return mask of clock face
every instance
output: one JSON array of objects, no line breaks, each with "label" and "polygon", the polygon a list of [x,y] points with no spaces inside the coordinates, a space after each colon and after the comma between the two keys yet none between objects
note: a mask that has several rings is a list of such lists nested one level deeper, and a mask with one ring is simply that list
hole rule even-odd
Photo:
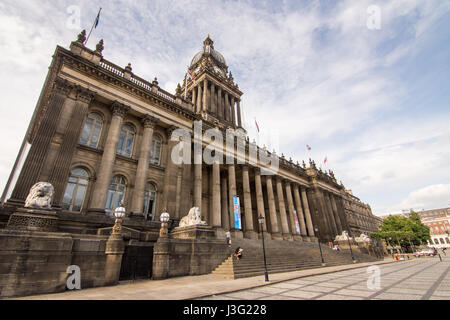
[{"label": "clock face", "polygon": [[222,75],[223,73],[221,69],[217,66],[214,66],[214,70]]}]

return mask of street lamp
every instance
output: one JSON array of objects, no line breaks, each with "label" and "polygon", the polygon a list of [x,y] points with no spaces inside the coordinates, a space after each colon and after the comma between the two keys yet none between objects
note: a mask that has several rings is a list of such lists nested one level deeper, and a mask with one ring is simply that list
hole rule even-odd
[{"label": "street lamp", "polygon": [[352,259],[352,262],[355,263],[356,263],[356,259],[355,261],[354,257],[350,241],[350,237],[348,234],[347,238],[348,242],[351,255]]},{"label": "street lamp", "polygon": [[114,215],[116,218],[115,223],[113,227],[112,233],[115,234],[120,234],[122,229],[122,219],[125,215],[126,214],[126,210],[123,206],[123,203],[121,202],[118,207],[114,210]]},{"label": "street lamp", "polygon": [[260,214],[258,218],[259,223],[261,231],[262,244],[263,248],[264,267],[265,273],[265,281],[267,282],[269,281],[267,268],[266,259],[265,246],[264,237],[263,226],[265,217],[261,214]]},{"label": "street lamp", "polygon": [[326,265],[324,261],[324,260],[321,248],[320,240],[319,229],[316,227],[314,227],[314,229],[317,235],[318,239],[319,249],[321,257],[322,266],[325,267]]},{"label": "street lamp", "polygon": [[165,238],[169,237],[168,236],[168,222],[170,218],[170,214],[165,211],[161,214],[160,219],[161,223],[160,236],[160,237]]}]

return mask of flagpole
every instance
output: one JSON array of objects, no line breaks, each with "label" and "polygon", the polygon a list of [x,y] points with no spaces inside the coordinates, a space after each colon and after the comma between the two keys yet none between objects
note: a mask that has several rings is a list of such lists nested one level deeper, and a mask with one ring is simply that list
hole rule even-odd
[{"label": "flagpole", "polygon": [[185,73],[185,91],[184,98],[186,101],[187,93],[187,73]]},{"label": "flagpole", "polygon": [[85,42],[84,41],[84,45],[86,45],[88,41],[94,27],[97,21],[97,19],[99,16],[102,9],[101,6],[99,10],[99,11],[96,17],[88,35]]}]

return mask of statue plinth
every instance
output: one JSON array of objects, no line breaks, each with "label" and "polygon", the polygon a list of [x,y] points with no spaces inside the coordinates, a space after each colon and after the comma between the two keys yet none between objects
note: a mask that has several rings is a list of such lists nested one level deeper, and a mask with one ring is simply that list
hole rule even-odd
[{"label": "statue plinth", "polygon": [[56,211],[52,210],[36,208],[18,208],[15,213],[10,216],[7,226],[8,229],[21,230],[33,231],[52,232],[58,232],[58,217]]},{"label": "statue plinth", "polygon": [[192,226],[179,227],[175,227],[171,233],[170,232],[170,237],[174,239],[215,239],[215,232],[213,228],[207,225],[190,225]]}]

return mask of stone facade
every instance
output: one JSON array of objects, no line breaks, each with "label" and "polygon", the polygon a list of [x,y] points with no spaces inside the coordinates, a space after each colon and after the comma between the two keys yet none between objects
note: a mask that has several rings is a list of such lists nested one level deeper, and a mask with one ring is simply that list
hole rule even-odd
[{"label": "stone facade", "polygon": [[371,210],[370,205],[364,203],[360,201],[360,199],[353,195],[351,190],[346,190],[344,197],[345,214],[348,222],[351,235],[358,236],[362,234],[370,235],[370,233],[377,232],[382,223],[382,218],[376,216],[372,214]]},{"label": "stone facade", "polygon": [[[18,178],[14,186],[7,186],[12,194],[2,206],[0,220],[4,225],[10,214],[23,205],[28,191],[33,184],[39,181],[49,181],[55,188],[53,204],[60,218],[60,230],[78,234],[96,233],[97,229],[109,227],[113,224],[110,214],[121,200],[127,209],[124,225],[152,240],[159,230],[159,215],[164,211],[169,212],[173,226],[195,206],[201,209],[202,219],[214,229],[217,238],[222,238],[228,229],[234,237],[258,238],[259,234],[258,215],[265,216],[263,227],[269,238],[290,241],[332,240],[344,230],[368,232],[375,230],[377,221],[370,215],[370,207],[361,205],[360,211],[350,209],[356,202],[336,180],[332,171],[324,172],[316,167],[314,161],[301,165],[273,152],[264,152],[279,164],[277,171],[268,176],[264,170],[268,166],[250,161],[250,150],[263,150],[249,141],[242,123],[241,91],[235,82],[223,56],[214,48],[214,44],[208,35],[203,44],[203,48],[193,59],[189,68],[189,75],[178,87],[174,95],[161,89],[156,78],[151,83],[134,74],[130,65],[122,68],[102,58],[103,42],[93,51],[83,45],[83,34],[71,44],[69,50],[57,47],[26,138],[31,145],[20,172],[12,172]],[[180,127],[195,136],[195,122],[202,120],[202,130],[216,129],[225,135],[227,130],[235,130],[236,136],[231,140],[233,149],[238,147],[241,138],[245,146],[240,156],[231,155],[232,162],[207,164],[198,162],[177,164],[170,159],[179,141],[172,139],[172,133]],[[233,196],[239,196],[242,228],[235,229]],[[363,217],[365,222],[355,227],[352,219],[356,215]],[[209,145],[204,141],[196,144],[205,150]]]}]

